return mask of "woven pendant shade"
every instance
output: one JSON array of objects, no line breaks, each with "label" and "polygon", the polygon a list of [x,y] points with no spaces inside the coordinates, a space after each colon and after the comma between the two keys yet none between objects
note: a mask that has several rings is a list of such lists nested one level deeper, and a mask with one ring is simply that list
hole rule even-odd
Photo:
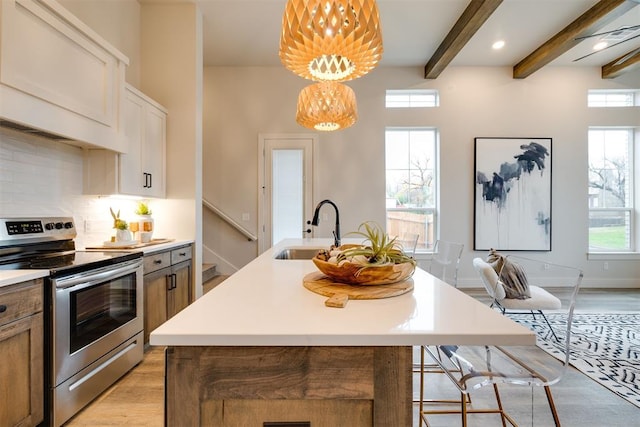
[{"label": "woven pendant shade", "polygon": [[381,59],[383,51],[381,28],[376,0],[288,0],[285,8],[280,45],[280,58],[285,67],[301,77],[316,81],[347,81],[363,76],[375,67]]},{"label": "woven pendant shade", "polygon": [[301,125],[308,128],[323,131],[330,131],[342,129],[349,127],[354,124],[357,119],[357,108],[355,94],[351,88],[345,85],[334,82],[319,82],[306,87],[299,93],[297,108],[296,121]]}]

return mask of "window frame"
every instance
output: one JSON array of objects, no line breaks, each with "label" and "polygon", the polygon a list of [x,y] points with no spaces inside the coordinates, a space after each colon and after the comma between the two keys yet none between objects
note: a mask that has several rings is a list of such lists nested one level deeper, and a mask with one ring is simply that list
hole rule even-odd
[{"label": "window frame", "polygon": [[[439,107],[439,92],[434,89],[405,89],[401,90],[395,89],[387,89],[385,95],[385,108],[389,109],[410,108],[432,108]],[[394,96],[407,96],[407,101],[393,101],[389,98]],[[433,98],[433,102],[419,102],[416,98],[424,96]]]},{"label": "window frame", "polygon": [[[432,219],[432,225],[431,236],[427,236],[427,238],[431,237],[431,241],[426,241],[424,248],[416,248],[415,254],[432,254],[435,242],[438,238],[440,229],[439,218],[440,194],[440,163],[439,159],[440,141],[440,135],[438,129],[432,126],[387,126],[385,129],[385,152],[387,147],[387,134],[389,131],[396,132],[428,131],[433,132],[434,143],[433,152],[433,164],[432,168],[433,172],[433,207],[400,207],[390,208],[385,205],[385,228],[388,228],[389,212],[418,212],[427,216],[431,215]],[[388,160],[385,154],[385,196],[386,198],[387,190],[387,162]]]},{"label": "window frame", "polygon": [[[636,226],[639,214],[636,205],[636,200],[640,200],[639,195],[635,193],[638,187],[634,184],[640,177],[635,166],[637,157],[640,153],[636,146],[637,142],[637,133],[633,126],[592,126],[588,128],[588,135],[587,142],[589,151],[591,142],[589,135],[591,131],[626,131],[628,134],[627,161],[628,165],[628,182],[627,193],[628,191],[626,206],[610,207],[592,207],[589,199],[588,205],[588,230],[587,234],[588,248],[588,253],[601,253],[605,254],[626,253],[638,253],[637,243],[639,231]],[[612,249],[600,248],[594,249],[591,244],[591,213],[620,212],[628,214],[627,235],[628,247],[623,249],[616,248]],[[588,158],[588,174],[590,174],[591,159]],[[587,189],[591,189],[590,184]]]},{"label": "window frame", "polygon": [[[640,90],[628,89],[594,89],[588,90],[587,99],[587,106],[590,108],[620,108],[631,107],[640,105]],[[611,100],[606,97],[619,96],[621,95],[626,95],[631,98],[629,103],[621,104]],[[604,100],[601,104],[592,100],[592,96],[604,96]]]}]

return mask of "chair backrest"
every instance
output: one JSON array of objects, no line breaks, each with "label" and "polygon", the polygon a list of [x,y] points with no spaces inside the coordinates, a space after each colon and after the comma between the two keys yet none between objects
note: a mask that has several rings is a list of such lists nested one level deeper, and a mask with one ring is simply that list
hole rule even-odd
[{"label": "chair backrest", "polygon": [[497,301],[503,300],[506,296],[505,290],[499,280],[499,276],[492,266],[481,258],[473,258],[473,265],[475,269],[479,274],[485,288],[490,297]]},{"label": "chair backrest", "polygon": [[437,240],[434,246],[434,253],[429,266],[429,272],[433,275],[439,278],[445,282],[457,287],[457,277],[460,260],[464,246],[463,244],[444,240]]},{"label": "chair backrest", "polygon": [[[508,254],[506,258],[522,267],[526,273],[527,279],[529,286],[561,288],[570,291],[568,301],[564,302],[561,309],[554,312],[544,310],[547,315],[554,313],[566,316],[565,324],[563,326],[564,337],[558,337],[563,341],[564,355],[562,375],[569,365],[572,327],[573,323],[573,316],[577,297],[583,278],[583,270],[573,267],[525,257]],[[557,375],[557,379],[550,379],[546,382],[553,383],[559,381],[561,375]]]}]

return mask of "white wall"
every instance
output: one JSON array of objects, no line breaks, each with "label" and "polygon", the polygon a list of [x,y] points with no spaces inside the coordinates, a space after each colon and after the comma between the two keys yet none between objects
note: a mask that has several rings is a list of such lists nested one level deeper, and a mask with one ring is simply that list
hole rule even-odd
[{"label": "white wall", "polygon": [[[441,133],[441,238],[465,243],[459,282],[463,286],[479,286],[470,259],[487,254],[473,251],[474,136],[553,137],[552,252],[533,255],[585,268],[585,284],[597,286],[639,286],[640,261],[609,261],[609,271],[603,271],[602,261],[587,261],[587,130],[589,126],[620,125],[640,126],[639,107],[597,111],[586,107],[587,89],[640,87],[640,73],[610,81],[600,79],[599,68],[548,67],[523,80],[512,80],[510,68],[450,67],[437,80],[423,80],[421,68],[379,68],[364,77],[349,83],[358,98],[359,120],[351,129],[319,135],[318,184],[314,198],[318,201],[328,197],[339,206],[343,233],[353,230],[363,221],[374,220],[384,224],[384,126],[436,126]],[[204,197],[241,223],[241,212],[249,212],[251,220],[245,226],[257,233],[258,178],[256,165],[258,161],[257,140],[259,133],[298,133],[307,131],[294,122],[297,92],[308,83],[280,67],[205,68],[204,117]],[[237,265],[243,265],[255,255],[255,247],[219,221],[208,230],[205,244]],[[386,111],[384,107],[385,89],[434,88],[440,91],[441,107],[432,109]],[[316,236],[329,238],[333,219],[320,227]]]}]

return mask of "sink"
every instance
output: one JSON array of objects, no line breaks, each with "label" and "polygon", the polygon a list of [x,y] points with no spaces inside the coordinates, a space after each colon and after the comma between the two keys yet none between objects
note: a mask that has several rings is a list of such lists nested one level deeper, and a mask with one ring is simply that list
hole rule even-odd
[{"label": "sink", "polygon": [[275,259],[286,260],[309,260],[315,257],[315,256],[321,248],[314,248],[309,247],[305,248],[285,248],[276,254]]}]

